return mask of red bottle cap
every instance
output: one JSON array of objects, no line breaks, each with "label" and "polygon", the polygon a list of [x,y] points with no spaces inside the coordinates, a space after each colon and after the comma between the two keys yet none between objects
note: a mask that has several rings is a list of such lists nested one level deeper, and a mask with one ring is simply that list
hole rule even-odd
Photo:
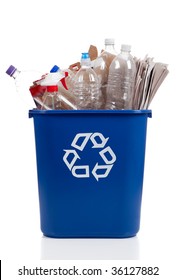
[{"label": "red bottle cap", "polygon": [[57,92],[58,90],[58,86],[56,85],[50,85],[52,86],[47,86],[47,92]]}]

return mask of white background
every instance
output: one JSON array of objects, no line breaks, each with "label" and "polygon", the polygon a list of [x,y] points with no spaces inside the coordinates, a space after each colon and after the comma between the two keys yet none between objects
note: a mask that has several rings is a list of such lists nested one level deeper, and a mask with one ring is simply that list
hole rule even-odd
[{"label": "white background", "polygon": [[[101,259],[153,261],[165,261],[166,264],[171,259],[176,249],[176,175],[176,146],[175,106],[176,102],[176,51],[175,30],[176,22],[174,0],[160,1],[152,1],[130,0],[122,1],[110,0],[103,2],[92,0],[86,1],[76,0],[58,1],[54,0],[46,1],[39,1],[8,0],[0,2],[0,78],[1,98],[0,121],[1,125],[0,148],[0,258],[9,261],[13,259],[20,260],[67,259]],[[123,240],[109,239],[93,240],[67,240],[63,239],[59,240],[47,239],[43,237],[39,227],[39,218],[37,180],[33,126],[33,120],[28,118],[28,106],[23,103],[15,90],[14,81],[4,73],[11,63],[20,69],[31,69],[48,72],[55,63],[63,68],[80,59],[81,52],[87,51],[90,44],[96,45],[100,51],[104,46],[104,40],[107,36],[115,38],[118,53],[122,43],[132,44],[132,54],[142,58],[147,54],[156,61],[168,63],[170,72],[158,91],[151,105],[153,118],[148,120],[148,127],[141,225],[140,233],[135,238]]]}]

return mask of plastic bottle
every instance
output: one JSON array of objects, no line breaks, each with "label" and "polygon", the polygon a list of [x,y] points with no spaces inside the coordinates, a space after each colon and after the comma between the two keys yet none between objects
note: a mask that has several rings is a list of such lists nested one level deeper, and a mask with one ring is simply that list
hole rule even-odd
[{"label": "plastic bottle", "polygon": [[50,73],[56,73],[57,76],[57,73],[60,73],[60,80],[63,87],[67,90],[71,88],[72,88],[74,76],[73,70],[72,72],[70,69],[65,69],[61,70],[57,65],[54,65],[52,69],[51,68]]},{"label": "plastic bottle", "polygon": [[[65,76],[64,75],[57,72],[60,72],[60,68],[56,65],[54,65],[50,71],[50,72],[46,74],[39,80],[35,81],[34,85],[31,86],[29,90],[30,90],[32,96],[38,109],[45,109],[47,110],[52,109],[53,106],[51,104],[51,108],[44,104],[43,101],[45,99],[45,95],[48,94],[47,87],[47,86],[52,85],[56,85],[61,78]],[[57,74],[52,74],[55,73]]]},{"label": "plastic bottle", "polygon": [[[50,71],[46,77],[41,81],[41,85],[43,86],[47,86],[47,87],[47,89],[42,98],[44,106],[43,105],[41,109],[47,109],[48,107],[51,109],[57,110],[61,109],[63,110],[68,109],[72,109],[77,110],[75,97],[70,91],[70,75],[72,75],[67,72],[69,71],[61,70],[56,64]],[[53,88],[48,87],[49,86],[57,86],[57,88]],[[54,102],[56,103],[54,106]]]},{"label": "plastic bottle", "polygon": [[47,86],[46,87],[46,91],[43,96],[43,105],[41,106],[41,110],[57,110],[61,109],[61,101],[58,95],[58,86],[56,85],[49,85]]},{"label": "plastic bottle", "polygon": [[[41,86],[40,83],[36,83],[36,84],[30,87],[29,89],[33,98],[34,101],[37,108],[40,109],[42,108],[44,104],[43,103],[43,96],[45,93],[47,89],[47,87],[45,86]],[[45,105],[45,109],[49,109],[46,107]]]},{"label": "plastic bottle", "polygon": [[65,75],[64,79],[61,80],[58,85],[58,89],[60,93],[61,103],[61,109],[73,110],[77,110],[76,99],[76,98],[72,91],[75,74],[70,69],[66,69],[62,71],[64,71]]},{"label": "plastic bottle", "polygon": [[58,84],[60,80],[64,77],[63,73],[61,72],[59,67],[55,65],[45,77],[45,78],[40,81],[40,85],[46,87],[46,90],[42,97],[42,103],[41,110],[57,110],[61,109],[61,102],[60,98],[58,94]]},{"label": "plastic bottle", "polygon": [[105,39],[105,50],[103,51],[102,52],[98,58],[93,61],[93,68],[96,73],[97,74],[100,81],[101,87],[102,92],[104,100],[104,106],[106,102],[106,91],[108,79],[109,69],[110,65],[112,61],[117,55],[117,53],[114,47],[115,43],[115,41],[116,40],[108,38],[110,39]]},{"label": "plastic bottle", "polygon": [[134,93],[134,86],[136,71],[136,66],[132,56],[130,53],[131,49],[131,45],[121,45],[121,53],[117,55],[117,56],[112,62],[110,66],[108,80],[107,92],[107,96],[106,109],[132,109],[132,101]]},{"label": "plastic bottle", "polygon": [[6,72],[9,76],[13,78],[15,82],[16,90],[21,98],[29,108],[34,108],[35,103],[33,98],[31,96],[29,89],[31,85],[33,85],[36,80],[40,79],[41,75],[42,74],[36,71],[31,71],[27,70],[21,71],[12,65],[10,65]]},{"label": "plastic bottle", "polygon": [[102,106],[103,101],[102,96],[101,90],[100,89],[100,85],[98,77],[95,72],[91,67],[91,63],[90,58],[88,53],[82,53],[81,62],[81,67],[77,73],[76,73],[73,85],[73,93],[76,97],[76,102],[78,110],[79,109],[100,109]]},{"label": "plastic bottle", "polygon": [[75,72],[69,69],[65,69],[63,70],[65,73],[65,80],[66,86],[68,90],[71,90],[73,86],[73,82],[75,77]]}]

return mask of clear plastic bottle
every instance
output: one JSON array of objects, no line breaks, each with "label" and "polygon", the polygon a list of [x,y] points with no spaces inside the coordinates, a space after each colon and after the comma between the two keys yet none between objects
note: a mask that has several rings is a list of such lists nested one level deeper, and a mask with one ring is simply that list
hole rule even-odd
[{"label": "clear plastic bottle", "polygon": [[65,72],[65,78],[66,88],[69,90],[71,90],[73,86],[73,82],[74,80],[75,74],[72,70],[68,69],[64,69],[63,71]]},{"label": "clear plastic bottle", "polygon": [[61,107],[61,101],[58,95],[58,86],[56,85],[49,85],[46,87],[46,91],[44,95],[43,96],[43,105],[41,106],[41,110],[59,110]]},{"label": "clear plastic bottle", "polygon": [[66,69],[62,71],[66,74],[65,75],[64,79],[61,80],[58,85],[58,89],[60,93],[61,103],[61,109],[66,110],[64,109],[71,110],[77,110],[76,99],[76,98],[72,91],[73,85],[73,83],[75,75],[70,69]]},{"label": "clear plastic bottle", "polygon": [[41,75],[42,74],[36,71],[25,70],[23,71],[18,70],[17,68],[12,65],[10,65],[8,69],[6,71],[7,74],[14,79],[17,93],[18,93],[21,98],[28,107],[29,108],[34,108],[35,103],[31,95],[29,90],[30,86],[32,86],[36,80],[40,79]]},{"label": "clear plastic bottle", "polygon": [[119,109],[117,110],[126,109],[132,109],[132,101],[134,93],[134,87],[136,71],[136,66],[132,56],[130,53],[131,49],[131,45],[121,45],[121,53],[117,55],[117,56],[112,62],[110,66],[108,80],[107,92],[107,96],[106,109]]},{"label": "clear plastic bottle", "polygon": [[91,63],[90,58],[88,53],[82,53],[81,62],[81,67],[77,73],[76,73],[73,84],[73,90],[72,88],[73,93],[76,97],[77,109],[98,109],[102,108],[103,101],[102,97],[102,93],[100,89],[100,85],[98,77],[94,70],[91,67]]},{"label": "clear plastic bottle", "polygon": [[[40,110],[43,106],[44,105],[43,102],[43,95],[45,94],[47,87],[45,86],[41,86],[40,83],[36,83],[36,84],[30,87],[30,89],[29,89],[34,100],[36,107]],[[45,109],[48,109],[46,106]]]},{"label": "clear plastic bottle", "polygon": [[93,68],[96,73],[98,76],[101,86],[102,93],[104,100],[104,106],[106,102],[106,91],[108,79],[109,72],[109,68],[113,59],[117,56],[117,53],[114,46],[115,46],[115,41],[116,40],[108,38],[110,39],[105,39],[105,50],[103,51],[102,52],[98,58],[93,61]]}]

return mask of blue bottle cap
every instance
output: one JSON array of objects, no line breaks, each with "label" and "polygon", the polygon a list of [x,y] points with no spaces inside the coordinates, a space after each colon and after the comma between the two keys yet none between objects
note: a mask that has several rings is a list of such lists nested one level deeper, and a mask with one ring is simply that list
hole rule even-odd
[{"label": "blue bottle cap", "polygon": [[14,75],[12,74],[18,69],[12,65],[10,65],[8,69],[7,68],[6,73],[10,76]]},{"label": "blue bottle cap", "polygon": [[54,73],[58,71],[60,68],[56,65],[54,65],[50,71],[50,73]]},{"label": "blue bottle cap", "polygon": [[89,53],[82,53],[82,55],[81,59],[86,59],[90,58],[89,55]]}]

